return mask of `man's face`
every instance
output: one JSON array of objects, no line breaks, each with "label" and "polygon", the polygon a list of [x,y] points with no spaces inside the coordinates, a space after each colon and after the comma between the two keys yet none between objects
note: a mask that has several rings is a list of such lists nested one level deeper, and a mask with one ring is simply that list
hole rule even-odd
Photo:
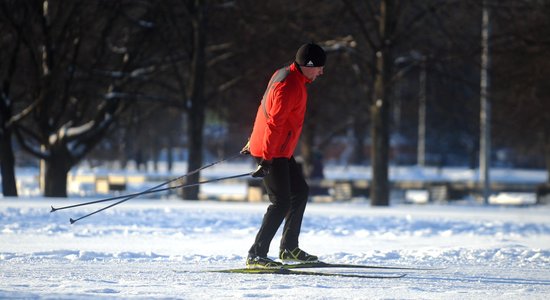
[{"label": "man's face", "polygon": [[302,66],[301,68],[304,75],[305,76],[312,81],[313,81],[319,76],[323,75],[324,66],[318,67],[310,67]]}]

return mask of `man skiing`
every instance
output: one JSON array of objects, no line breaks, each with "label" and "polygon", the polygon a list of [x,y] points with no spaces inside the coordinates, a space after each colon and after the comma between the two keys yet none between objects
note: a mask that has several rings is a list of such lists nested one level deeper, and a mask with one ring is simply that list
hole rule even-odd
[{"label": "man skiing", "polygon": [[301,169],[294,159],[293,154],[298,142],[302,129],[306,109],[307,97],[306,84],[313,82],[318,76],[322,75],[327,55],[321,47],[313,43],[309,43],[301,46],[297,51],[295,61],[289,66],[277,70],[272,76],[258,109],[249,143],[243,148],[242,153],[250,153],[258,163],[258,168],[253,172],[252,177],[262,177],[271,203],[267,209],[254,243],[250,249],[246,262],[247,268],[269,268],[281,266],[283,264],[267,257],[271,241],[284,219],[285,223],[280,244],[279,258],[283,261],[312,262],[318,262],[318,257],[307,253],[298,247],[298,240],[303,216],[308,199],[309,188],[305,180]]}]

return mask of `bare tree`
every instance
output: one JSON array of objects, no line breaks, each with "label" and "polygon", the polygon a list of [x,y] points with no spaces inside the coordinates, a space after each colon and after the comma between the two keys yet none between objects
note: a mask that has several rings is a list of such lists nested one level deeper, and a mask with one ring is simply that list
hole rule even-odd
[{"label": "bare tree", "polygon": [[[204,97],[205,87],[206,61],[206,43],[207,37],[206,24],[207,20],[206,1],[202,0],[197,0],[188,2],[187,7],[191,21],[192,34],[191,51],[192,54],[190,63],[188,87],[186,95],[188,119],[187,132],[189,143],[188,171],[197,169],[203,164],[203,132],[205,120],[206,102]],[[198,199],[199,187],[195,186],[184,190],[184,199]],[[189,183],[193,183],[198,182],[200,174],[196,173],[189,177]]]},{"label": "bare tree", "polygon": [[145,47],[140,47],[146,35],[136,35],[137,31],[147,30],[148,25],[140,20],[147,10],[142,6],[119,2],[115,3],[76,1],[67,3],[44,1],[11,2],[7,16],[13,29],[20,34],[22,55],[18,64],[21,71],[14,80],[14,98],[28,105],[9,120],[15,127],[18,140],[24,149],[43,160],[44,196],[66,197],[66,181],[68,171],[86,155],[104,136],[110,130],[119,115],[129,103],[123,89],[149,71],[135,64],[140,53]]},{"label": "bare tree", "polygon": [[[0,47],[5,50],[0,55],[1,64],[0,73],[2,86],[0,92],[0,163],[2,183],[2,192],[4,196],[18,196],[15,177],[15,159],[12,145],[13,127],[10,121],[13,115],[14,105],[12,97],[12,87],[18,59],[21,43],[21,39],[18,32],[8,25],[9,20],[7,14],[8,2],[0,2],[0,35]],[[17,22],[21,22],[21,20],[11,20]]]},{"label": "bare tree", "polygon": [[358,50],[362,52],[365,60],[360,66],[372,79],[372,89],[366,89],[372,91],[372,95],[367,95],[367,102],[370,98],[371,144],[371,161],[373,174],[370,192],[371,204],[377,206],[384,206],[389,205],[389,180],[388,176],[389,160],[389,152],[391,91],[395,82],[394,78],[399,73],[394,64],[399,49],[403,50],[407,46],[409,52],[412,47],[422,48],[422,44],[413,44],[421,39],[412,39],[413,35],[419,35],[427,38],[431,35],[426,31],[425,20],[434,15],[443,8],[452,5],[455,1],[425,1],[421,3],[392,0],[368,1],[359,1],[345,0],[344,2],[357,26],[356,37],[358,44]]},{"label": "bare tree", "polygon": [[[170,64],[165,75],[173,79],[166,82],[167,93],[172,95],[176,101],[171,105],[185,111],[187,124],[188,169],[190,171],[197,169],[202,165],[203,157],[203,133],[207,103],[205,93],[207,31],[206,27],[209,8],[207,1],[199,0],[186,1],[182,0],[174,1],[160,1],[160,16],[161,28],[158,33],[165,44],[165,50],[160,53],[161,57]],[[183,199],[198,199],[199,186],[194,186],[183,191]],[[195,173],[187,178],[188,183],[196,183],[200,177],[200,173]]]},{"label": "bare tree", "polygon": [[511,149],[515,150],[517,162],[532,166],[532,157],[542,157],[550,178],[550,100],[550,89],[548,85],[550,78],[550,38],[550,3],[546,1],[495,1],[492,5],[494,16],[494,38],[493,42],[494,56],[494,85],[495,101],[493,110],[495,119],[493,129],[496,147]]}]

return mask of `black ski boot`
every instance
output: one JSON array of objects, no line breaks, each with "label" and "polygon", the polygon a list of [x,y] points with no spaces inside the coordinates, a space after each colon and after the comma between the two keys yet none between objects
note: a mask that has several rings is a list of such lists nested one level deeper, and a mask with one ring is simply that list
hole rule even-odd
[{"label": "black ski boot", "polygon": [[262,257],[255,255],[249,254],[246,261],[246,266],[248,269],[252,269],[273,268],[278,268],[282,267],[283,264],[279,262],[273,260],[267,257]]},{"label": "black ski boot", "polygon": [[283,249],[280,252],[279,258],[284,262],[291,262],[308,263],[312,263],[319,262],[318,257],[314,255],[311,255],[302,250],[297,247],[293,250]]}]

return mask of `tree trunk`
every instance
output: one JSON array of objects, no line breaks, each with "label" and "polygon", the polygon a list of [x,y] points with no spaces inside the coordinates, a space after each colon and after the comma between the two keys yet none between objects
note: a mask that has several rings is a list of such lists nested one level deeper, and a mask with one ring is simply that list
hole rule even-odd
[{"label": "tree trunk", "polygon": [[371,131],[372,143],[371,147],[372,175],[372,182],[370,190],[371,206],[389,206],[389,180],[388,176],[389,160],[389,124],[390,106],[388,88],[391,64],[391,42],[388,38],[391,30],[391,15],[393,11],[393,1],[387,0],[380,3],[380,19],[379,24],[380,44],[380,48],[376,54],[376,73],[374,87],[374,100],[371,109],[371,114],[372,122]]},{"label": "tree trunk", "polygon": [[353,129],[354,141],[354,149],[353,153],[354,153],[352,161],[353,163],[358,165],[362,164],[366,161],[366,157],[364,149],[365,145],[365,135],[367,128],[363,122],[360,122],[357,117],[353,123],[354,131]]},{"label": "tree trunk", "polygon": [[[13,106],[11,97],[11,86],[13,81],[13,77],[16,70],[17,58],[20,50],[21,40],[19,36],[18,36],[14,44],[15,44],[8,67],[6,77],[3,77],[0,104],[0,164],[2,183],[2,192],[4,196],[18,196],[15,175],[15,158],[13,153],[12,140],[12,128],[7,123],[12,116],[12,110]],[[2,50],[6,51],[9,49],[4,49]]]},{"label": "tree trunk", "polygon": [[155,173],[159,171],[159,166],[161,142],[159,137],[155,135],[153,145],[152,145],[150,150],[151,156],[151,160],[153,164],[153,172],[155,172]]},{"label": "tree trunk", "polygon": [[167,172],[171,173],[173,171],[174,157],[174,143],[172,138],[170,138],[168,139],[167,150]]},{"label": "tree trunk", "polygon": [[313,160],[313,153],[314,141],[315,125],[307,122],[303,128],[300,147],[301,147],[300,151],[302,158],[302,169],[305,177],[310,179],[312,170]]},{"label": "tree trunk", "polygon": [[67,197],[67,175],[71,167],[71,163],[68,161],[67,156],[63,155],[53,155],[45,161],[45,170],[44,174],[46,179],[44,182],[45,183],[44,190],[44,197]]},{"label": "tree trunk", "polygon": [[[544,142],[543,148],[544,150],[544,154],[547,172],[547,183],[550,184],[550,129],[549,127],[545,127],[543,131],[544,138],[543,136]],[[549,122],[545,124],[549,124],[550,122]]]},{"label": "tree trunk", "polygon": [[[204,86],[206,63],[205,55],[206,35],[205,25],[206,21],[206,11],[204,0],[195,0],[193,5],[194,17],[192,21],[193,31],[193,56],[191,64],[190,95],[189,94],[190,106],[188,109],[188,130],[189,144],[188,173],[201,167],[202,163],[203,133],[206,106],[204,94]],[[194,186],[184,189],[183,194],[184,199],[191,200],[198,200],[199,186]],[[200,176],[200,171],[187,177],[187,183],[198,183]]]},{"label": "tree trunk", "polygon": [[[388,158],[389,146],[389,132],[388,127],[389,113],[388,100],[383,98],[378,98],[371,109],[372,121],[371,133],[372,139],[371,151],[372,171],[372,182],[370,191],[371,203],[372,206],[389,206],[389,189],[388,166],[389,162]],[[374,90],[378,90],[376,86]]]},{"label": "tree trunk", "polygon": [[[188,130],[189,142],[188,173],[201,167],[203,159],[202,156],[204,117],[204,108],[198,108],[191,111],[188,121]],[[186,200],[198,200],[199,190],[199,186],[194,186],[183,189],[183,198]],[[195,183],[199,181],[200,177],[200,171],[187,177],[187,183]]]},{"label": "tree trunk", "polygon": [[12,147],[11,138],[11,131],[7,129],[3,129],[3,134],[1,134],[0,147],[0,157],[2,185],[2,192],[4,196],[18,196],[15,177],[15,160]]}]

